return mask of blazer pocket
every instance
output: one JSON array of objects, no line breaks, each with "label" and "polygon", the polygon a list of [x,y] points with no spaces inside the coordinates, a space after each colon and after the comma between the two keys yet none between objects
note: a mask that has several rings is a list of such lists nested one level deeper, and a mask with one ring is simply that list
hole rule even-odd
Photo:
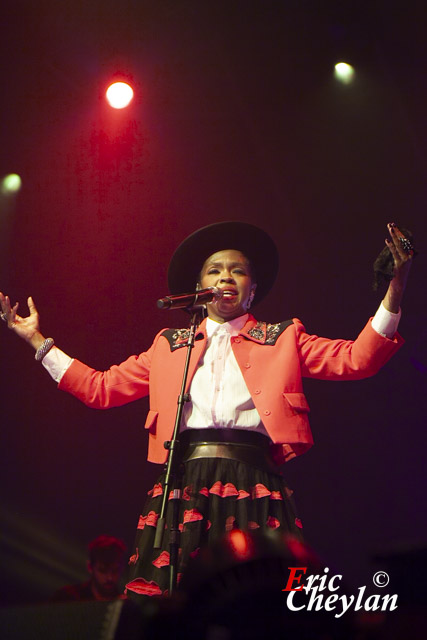
[{"label": "blazer pocket", "polygon": [[149,429],[153,434],[156,430],[156,428],[158,413],[157,411],[149,410],[144,427],[145,429]]},{"label": "blazer pocket", "polygon": [[304,393],[298,392],[283,392],[283,396],[295,412],[302,413],[307,413],[311,411]]}]

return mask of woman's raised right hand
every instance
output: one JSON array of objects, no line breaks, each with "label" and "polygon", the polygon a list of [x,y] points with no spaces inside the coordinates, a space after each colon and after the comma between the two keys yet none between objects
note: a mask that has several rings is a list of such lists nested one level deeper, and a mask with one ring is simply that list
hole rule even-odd
[{"label": "woman's raised right hand", "polygon": [[7,323],[8,328],[15,332],[19,336],[31,344],[36,350],[40,345],[44,339],[39,330],[39,316],[32,297],[28,298],[27,302],[30,314],[24,318],[17,313],[19,305],[18,301],[12,308],[9,297],[0,292],[1,319]]}]

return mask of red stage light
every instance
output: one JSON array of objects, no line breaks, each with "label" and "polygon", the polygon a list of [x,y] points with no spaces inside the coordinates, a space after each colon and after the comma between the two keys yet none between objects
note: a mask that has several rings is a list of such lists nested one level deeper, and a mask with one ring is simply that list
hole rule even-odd
[{"label": "red stage light", "polygon": [[109,86],[106,92],[106,98],[111,107],[118,109],[122,109],[128,106],[132,99],[134,94],[133,90],[130,85],[124,82],[115,82]]},{"label": "red stage light", "polygon": [[253,545],[252,540],[250,536],[247,532],[242,531],[238,529],[234,529],[229,533],[228,540],[232,553],[235,558],[240,560],[244,560],[250,558],[253,552]]}]

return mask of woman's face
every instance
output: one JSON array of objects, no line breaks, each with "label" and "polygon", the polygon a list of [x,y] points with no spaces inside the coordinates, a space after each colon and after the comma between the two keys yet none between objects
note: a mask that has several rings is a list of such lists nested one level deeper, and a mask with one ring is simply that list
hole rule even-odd
[{"label": "woman's face", "polygon": [[240,251],[228,249],[213,253],[205,262],[202,268],[200,283],[202,288],[214,286],[223,291],[222,297],[207,305],[208,316],[218,322],[223,323],[247,313],[248,303],[253,297],[257,285],[252,279],[250,264],[248,260]]}]

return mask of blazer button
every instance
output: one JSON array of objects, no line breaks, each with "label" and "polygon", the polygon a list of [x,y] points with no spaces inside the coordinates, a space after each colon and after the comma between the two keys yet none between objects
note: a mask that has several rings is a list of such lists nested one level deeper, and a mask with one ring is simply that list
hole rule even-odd
[{"label": "blazer button", "polygon": [[257,389],[253,392],[256,394],[260,394],[261,392],[261,390],[259,389]]},{"label": "blazer button", "polygon": [[238,338],[235,338],[234,342],[236,343],[240,343],[241,341],[241,339],[237,337]]},{"label": "blazer button", "polygon": [[248,368],[247,369],[251,367],[251,364],[250,363],[246,363],[244,366],[246,367],[244,368]]},{"label": "blazer button", "polygon": [[268,416],[269,415],[271,414],[271,411],[269,410],[264,410],[264,415]]}]

